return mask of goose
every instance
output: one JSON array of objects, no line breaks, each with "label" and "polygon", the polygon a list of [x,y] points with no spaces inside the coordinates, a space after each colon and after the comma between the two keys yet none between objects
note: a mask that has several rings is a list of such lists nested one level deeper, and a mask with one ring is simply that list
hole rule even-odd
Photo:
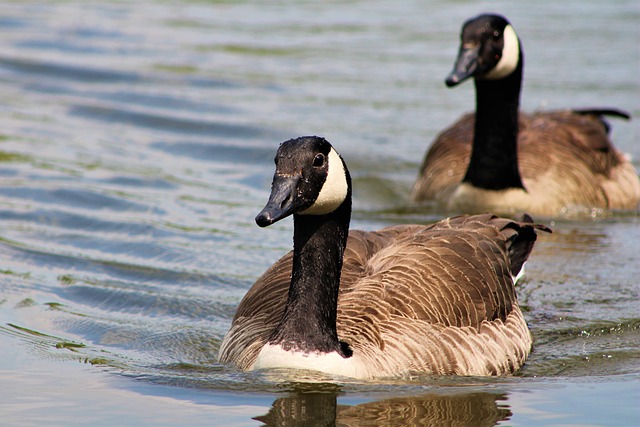
[{"label": "goose", "polygon": [[275,159],[276,168],[268,201],[255,220],[261,228],[293,215],[293,250],[274,263],[253,285],[239,304],[230,329],[221,343],[218,361],[235,365],[245,371],[280,368],[320,372],[324,374],[361,379],[410,376],[415,373],[489,376],[512,373],[523,365],[532,346],[532,338],[518,303],[514,284],[535,243],[537,230],[550,230],[526,218],[520,222],[487,214],[449,218],[431,225],[395,225],[376,231],[349,231],[352,201],[352,184],[346,164],[329,142],[321,137],[311,136],[288,140],[279,146]]},{"label": "goose", "polygon": [[640,201],[640,181],[634,167],[628,159],[614,147],[608,135],[609,128],[603,117],[607,115],[630,119],[627,113],[613,109],[560,110],[527,114],[518,111],[523,71],[523,48],[510,22],[501,15],[483,14],[465,22],[462,28],[460,49],[453,69],[446,79],[445,84],[451,88],[470,78],[474,78],[476,94],[476,111],[465,115],[438,135],[426,154],[410,196],[414,202],[433,200],[446,209],[465,213],[492,212],[504,213],[525,212],[534,216],[550,217],[589,214],[600,211],[637,209]]}]

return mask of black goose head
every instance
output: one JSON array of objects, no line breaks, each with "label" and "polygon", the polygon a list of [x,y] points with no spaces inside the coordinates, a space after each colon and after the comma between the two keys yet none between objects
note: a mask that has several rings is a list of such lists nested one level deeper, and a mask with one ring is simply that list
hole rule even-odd
[{"label": "black goose head", "polygon": [[293,139],[283,142],[280,146],[275,157],[276,170],[272,182],[271,194],[265,207],[255,218],[257,224],[262,227],[270,225],[292,214],[307,215],[326,215],[336,210],[350,195],[350,179],[348,171],[341,157],[324,138],[311,136]]},{"label": "black goose head", "polygon": [[458,55],[452,71],[446,78],[445,82],[448,87],[454,86],[471,77],[482,79],[491,79],[495,80],[504,78],[511,74],[518,66],[521,59],[520,44],[517,36],[510,23],[503,16],[492,14],[484,14],[466,21],[463,25],[461,35],[461,42]]}]

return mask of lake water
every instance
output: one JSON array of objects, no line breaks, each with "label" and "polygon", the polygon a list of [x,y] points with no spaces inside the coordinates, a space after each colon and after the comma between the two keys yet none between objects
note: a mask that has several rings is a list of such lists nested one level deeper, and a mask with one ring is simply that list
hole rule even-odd
[{"label": "lake water", "polygon": [[267,200],[276,146],[285,139],[310,134],[326,136],[344,156],[355,178],[353,228],[373,229],[395,223],[436,221],[443,214],[407,202],[409,192],[426,148],[437,132],[474,106],[472,83],[448,90],[442,82],[454,62],[461,22],[482,11],[497,11],[509,17],[523,41],[526,60],[523,109],[616,106],[635,115],[633,122],[612,120],[616,145],[640,164],[640,4],[635,0],[580,0],[523,2],[421,1],[280,1],[0,2],[0,417],[3,425],[202,425],[239,426],[274,425],[631,426],[640,424],[640,212],[631,212],[593,220],[553,222],[554,235],[542,236],[531,257],[519,295],[535,339],[535,350],[519,374],[506,378],[419,378],[409,381],[308,385],[277,381],[273,375],[240,372],[217,364],[217,351],[239,301],[256,278],[291,246],[291,220],[260,230],[252,220]]}]

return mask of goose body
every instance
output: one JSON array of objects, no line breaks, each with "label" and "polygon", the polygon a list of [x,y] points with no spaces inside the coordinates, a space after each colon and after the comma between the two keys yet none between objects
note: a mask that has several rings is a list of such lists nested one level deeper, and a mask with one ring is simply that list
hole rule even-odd
[{"label": "goose body", "polygon": [[490,215],[463,216],[444,220],[432,225],[398,225],[370,232],[348,229],[351,210],[351,181],[344,161],[325,139],[315,137],[304,137],[282,143],[276,156],[276,168],[269,202],[255,220],[263,227],[292,214],[294,218],[294,250],[281,258],[260,277],[242,300],[220,350],[220,362],[234,364],[244,370],[279,368],[303,369],[362,379],[401,376],[417,373],[471,375],[499,375],[514,372],[525,362],[532,345],[532,338],[517,301],[514,283],[534,244],[537,229],[546,229],[528,222],[519,222]]},{"label": "goose body", "polygon": [[454,86],[473,76],[476,89],[476,112],[468,114],[438,135],[426,155],[410,197],[415,201],[435,200],[449,210],[469,212],[526,212],[536,216],[558,216],[583,212],[590,213],[593,209],[620,210],[637,209],[640,202],[640,180],[632,163],[613,146],[608,134],[609,128],[603,117],[607,115],[629,118],[626,113],[615,110],[560,110],[528,114],[518,111],[523,69],[523,56],[521,44],[510,23],[500,15],[482,15],[468,21],[463,25],[460,51],[453,70],[446,80],[447,86]]}]

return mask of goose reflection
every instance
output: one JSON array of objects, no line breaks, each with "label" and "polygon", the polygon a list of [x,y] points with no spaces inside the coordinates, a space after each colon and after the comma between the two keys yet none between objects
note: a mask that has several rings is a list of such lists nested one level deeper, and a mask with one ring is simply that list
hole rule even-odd
[{"label": "goose reflection", "polygon": [[393,398],[353,405],[337,404],[338,393],[332,392],[326,393],[299,393],[286,397],[276,399],[268,413],[254,418],[265,426],[305,427],[310,426],[342,426],[346,427],[367,426],[475,426],[492,426],[511,417],[512,413],[505,402],[507,398],[507,394],[480,392],[464,393],[438,392],[418,396]]}]

